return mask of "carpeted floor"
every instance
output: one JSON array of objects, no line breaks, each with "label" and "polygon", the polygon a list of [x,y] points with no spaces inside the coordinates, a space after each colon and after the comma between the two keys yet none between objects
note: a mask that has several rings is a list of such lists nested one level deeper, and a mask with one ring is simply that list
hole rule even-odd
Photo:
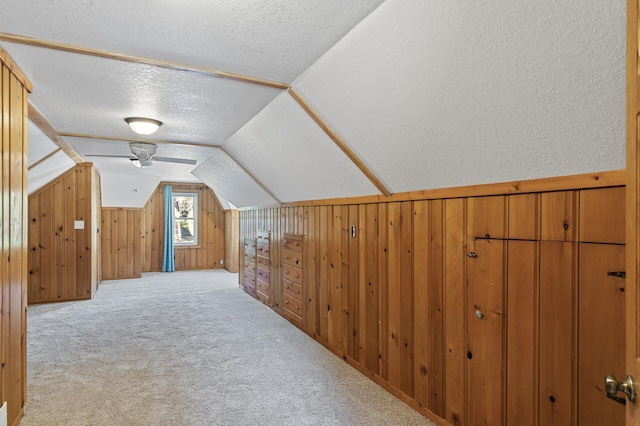
[{"label": "carpeted floor", "polygon": [[28,398],[21,426],[41,426],[230,425],[429,425],[433,424],[395,398],[256,300],[250,297],[237,287],[237,275],[222,271],[192,271],[186,272],[144,274],[142,279],[103,282],[94,300],[90,301],[30,306],[28,316]]}]

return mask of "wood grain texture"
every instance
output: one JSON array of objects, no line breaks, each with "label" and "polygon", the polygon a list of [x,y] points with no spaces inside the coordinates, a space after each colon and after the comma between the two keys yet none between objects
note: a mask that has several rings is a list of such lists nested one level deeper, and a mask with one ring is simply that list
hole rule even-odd
[{"label": "wood grain texture", "polygon": [[584,242],[607,243],[612,243],[625,244],[625,219],[624,215],[625,209],[625,187],[610,188],[583,190],[579,192],[580,217],[579,228],[579,241]]},{"label": "wood grain texture", "polygon": [[[100,270],[97,266],[101,250],[98,244],[98,228],[102,226],[97,221],[100,207],[99,188],[96,184],[97,174],[89,162],[76,166],[29,196],[29,238],[30,257],[32,261],[29,265],[29,303],[39,303],[85,299],[91,298],[98,286]],[[74,229],[74,221],[84,221],[84,229]]]},{"label": "wood grain texture", "polygon": [[142,263],[142,272],[161,272],[163,258],[164,230],[164,185],[172,185],[174,192],[196,193],[198,197],[198,233],[198,242],[196,246],[174,247],[176,270],[220,269],[225,267],[221,263],[225,258],[225,212],[209,188],[202,184],[179,183],[161,182],[148,201],[142,211],[144,227],[142,231],[142,240],[144,257]]},{"label": "wood grain texture", "polygon": [[141,277],[142,271],[141,240],[142,230],[142,209],[107,208],[103,208],[101,214],[102,244],[101,249],[103,253],[107,253],[111,255],[103,257],[102,267],[104,280],[136,278]]}]

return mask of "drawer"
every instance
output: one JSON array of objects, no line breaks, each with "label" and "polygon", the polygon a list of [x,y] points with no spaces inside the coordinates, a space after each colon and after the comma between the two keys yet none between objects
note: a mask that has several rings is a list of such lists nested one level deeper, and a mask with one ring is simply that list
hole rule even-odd
[{"label": "drawer", "polygon": [[300,301],[302,301],[302,285],[293,282],[285,279],[283,281],[283,292],[287,295]]},{"label": "drawer", "polygon": [[301,317],[302,317],[303,313],[303,307],[302,302],[293,298],[286,294],[283,294],[283,306],[284,308]]},{"label": "drawer", "polygon": [[259,244],[269,244],[270,242],[270,232],[268,231],[257,231],[256,242]]},{"label": "drawer", "polygon": [[257,291],[262,293],[267,296],[269,296],[269,283],[258,279],[256,281],[256,289]]},{"label": "drawer", "polygon": [[303,322],[302,317],[299,316],[285,308],[283,309],[282,310],[282,316],[287,319],[295,325],[300,328],[304,327],[303,326]]},{"label": "drawer", "polygon": [[255,286],[255,276],[254,274],[249,272],[245,272],[245,284],[248,283],[254,286]]},{"label": "drawer", "polygon": [[257,267],[267,270],[271,269],[270,268],[270,263],[269,259],[261,256],[258,256],[256,260],[257,260]]},{"label": "drawer", "polygon": [[245,292],[249,294],[250,295],[255,297],[255,286],[247,282],[245,282]]},{"label": "drawer", "polygon": [[245,252],[245,263],[249,262],[254,263],[255,263],[256,259],[256,257],[255,253],[249,252]]},{"label": "drawer", "polygon": [[302,235],[285,234],[283,238],[283,246],[285,249],[300,252],[302,251],[302,247],[303,239]]},{"label": "drawer", "polygon": [[289,250],[283,250],[283,260],[284,264],[294,266],[300,268],[302,267],[302,254],[299,252],[297,252]]},{"label": "drawer", "polygon": [[257,255],[262,256],[268,258],[270,257],[270,246],[267,244],[258,244],[257,247]]},{"label": "drawer", "polygon": [[256,278],[265,282],[268,283],[270,282],[269,275],[270,277],[270,274],[268,270],[265,270],[260,267],[257,270]]},{"label": "drawer", "polygon": [[244,247],[245,251],[255,251],[256,247],[256,239],[252,238],[245,238],[245,240]]},{"label": "drawer", "polygon": [[262,293],[258,291],[257,290],[255,295],[258,300],[267,305],[269,305],[269,296],[265,295]]},{"label": "drawer", "polygon": [[288,265],[283,265],[283,278],[289,280],[290,280],[299,284],[302,284],[302,270]]},{"label": "drawer", "polygon": [[254,262],[248,261],[245,259],[244,265],[244,269],[245,271],[250,273],[254,273],[256,266]]}]

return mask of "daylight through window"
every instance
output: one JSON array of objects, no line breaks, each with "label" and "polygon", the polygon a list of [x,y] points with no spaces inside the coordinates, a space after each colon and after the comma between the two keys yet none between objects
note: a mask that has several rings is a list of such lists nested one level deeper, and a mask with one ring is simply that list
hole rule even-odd
[{"label": "daylight through window", "polygon": [[197,194],[183,193],[174,193],[172,198],[174,207],[173,214],[174,226],[173,230],[174,240],[174,245],[193,245],[197,244]]}]

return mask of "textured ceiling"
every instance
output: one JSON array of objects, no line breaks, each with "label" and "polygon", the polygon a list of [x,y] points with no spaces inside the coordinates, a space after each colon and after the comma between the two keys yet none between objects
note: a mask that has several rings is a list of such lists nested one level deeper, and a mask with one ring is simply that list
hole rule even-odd
[{"label": "textured ceiling", "polygon": [[[199,160],[195,169],[182,166],[134,170],[126,159],[95,160],[102,173],[103,190],[114,205],[140,205],[147,191],[124,191],[128,196],[118,200],[119,185],[141,178],[148,187],[155,180],[202,180],[222,198],[238,206],[270,205],[278,202],[380,194],[378,190],[311,118],[321,120],[391,193],[396,192],[567,175],[624,168],[625,90],[625,1],[573,0],[442,2],[415,0],[357,1],[200,1],[126,2],[122,0],[48,1],[0,2],[0,28],[3,32],[182,64],[188,67],[205,67],[289,84],[316,114],[308,112],[285,91],[211,75],[106,59],[7,42],[0,42],[33,81],[32,103],[58,132],[106,136],[108,140],[66,136],[67,140],[82,154],[127,153],[127,143],[113,139],[137,137],[124,126],[124,116],[147,115],[166,123],[150,139],[207,145],[211,148],[183,147],[178,155]],[[41,169],[61,170],[51,158],[30,171],[30,175],[50,176]],[[33,148],[34,157],[42,157],[52,147]]]}]

